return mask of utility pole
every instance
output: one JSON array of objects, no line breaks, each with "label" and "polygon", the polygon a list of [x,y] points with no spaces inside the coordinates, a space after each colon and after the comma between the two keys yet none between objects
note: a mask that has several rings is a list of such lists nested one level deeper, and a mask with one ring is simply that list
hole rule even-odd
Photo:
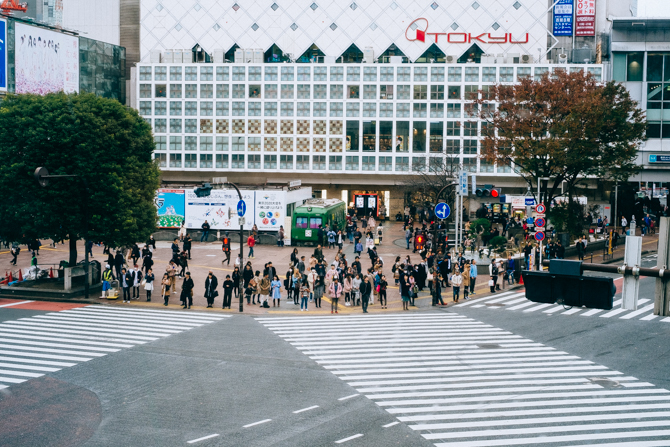
[{"label": "utility pole", "polygon": [[[243,260],[243,253],[244,249],[243,244],[243,224],[240,222],[240,258],[240,279],[243,272],[244,265]],[[243,281],[239,281],[238,288],[239,286],[239,312],[243,312],[243,300],[244,296],[243,289]],[[243,200],[242,195],[237,185],[230,182],[224,183],[233,187],[237,191],[240,202]]]},{"label": "utility pole", "polygon": [[[657,267],[660,270],[667,270],[670,263],[670,217],[661,217],[659,232],[658,248]],[[656,281],[656,289],[654,307],[654,315],[666,316],[670,316],[670,280],[660,277]]]}]

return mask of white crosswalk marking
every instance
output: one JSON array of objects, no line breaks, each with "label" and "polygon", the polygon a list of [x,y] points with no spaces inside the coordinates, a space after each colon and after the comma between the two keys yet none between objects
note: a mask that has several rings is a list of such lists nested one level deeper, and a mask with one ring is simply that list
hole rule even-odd
[{"label": "white crosswalk marking", "polygon": [[666,445],[670,433],[670,392],[622,373],[460,315],[446,314],[321,317],[257,318],[258,321],[368,398],[438,446],[455,447],[540,445],[562,446],[605,445],[651,446]]},{"label": "white crosswalk marking", "polygon": [[32,317],[0,322],[0,389],[78,364],[96,359],[118,351],[153,341],[230,317],[226,315],[125,308],[102,306],[87,306],[84,307],[38,315]]}]

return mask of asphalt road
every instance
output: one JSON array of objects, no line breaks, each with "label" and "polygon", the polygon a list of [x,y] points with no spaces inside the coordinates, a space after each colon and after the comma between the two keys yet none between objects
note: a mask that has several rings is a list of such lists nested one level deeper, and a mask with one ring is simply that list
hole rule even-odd
[{"label": "asphalt road", "polygon": [[[108,446],[112,445],[195,446],[431,446],[452,431],[452,420],[413,424],[414,415],[402,399],[428,398],[426,393],[451,394],[443,389],[477,387],[469,391],[455,391],[467,401],[483,394],[487,400],[504,391],[487,389],[488,381],[475,378],[475,372],[443,374],[423,364],[433,355],[466,367],[468,354],[447,352],[459,336],[468,338],[467,330],[460,334],[461,325],[489,326],[498,338],[513,337],[533,357],[533,350],[556,349],[629,379],[670,390],[670,324],[659,318],[652,320],[589,317],[498,308],[465,306],[434,311],[371,315],[314,316],[272,317],[258,319],[242,315],[167,313],[149,309],[74,309],[56,313],[18,308],[0,308],[0,363],[40,358],[11,352],[21,335],[12,333],[16,326],[26,324],[25,337],[35,340],[45,319],[57,333],[47,337],[66,345],[34,351],[39,355],[66,356],[72,353],[45,351],[49,349],[68,350],[86,330],[86,318],[108,318],[91,330],[108,331],[105,340],[128,345],[88,361],[75,361],[69,366],[0,390],[0,444],[4,446]],[[376,368],[381,376],[401,361],[396,344],[413,343],[409,355],[419,356],[419,366],[407,367],[411,373],[397,384],[391,379],[377,383],[374,378],[361,379],[354,375],[353,369]],[[459,432],[470,445],[513,445],[475,427],[496,422],[479,415],[467,432]],[[654,280],[643,280],[640,297],[653,296]],[[422,409],[431,418],[442,418],[438,407]],[[660,446],[670,435],[661,434],[647,438]],[[501,355],[485,344],[474,346],[495,357]],[[411,384],[425,380],[443,380],[435,386]],[[155,339],[143,340],[141,331],[156,331]],[[547,426],[554,430],[569,430],[565,422]],[[136,318],[139,329],[120,327]],[[574,445],[567,442],[547,443],[545,439],[541,446]],[[626,426],[627,421],[609,420],[607,424]],[[519,411],[524,412],[523,396],[518,397]],[[167,321],[143,323],[141,318]],[[594,427],[595,437],[604,431]]]}]

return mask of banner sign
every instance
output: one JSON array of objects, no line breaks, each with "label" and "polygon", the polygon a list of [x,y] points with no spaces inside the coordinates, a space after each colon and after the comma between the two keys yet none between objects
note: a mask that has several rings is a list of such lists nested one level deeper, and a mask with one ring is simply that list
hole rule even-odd
[{"label": "banner sign", "polygon": [[7,22],[4,20],[0,20],[0,91],[7,91]]},{"label": "banner sign", "polygon": [[553,32],[554,36],[572,36],[573,10],[573,0],[558,0],[554,7],[553,17],[554,15],[553,26]]},{"label": "banner sign", "polygon": [[15,22],[15,59],[16,93],[28,93],[43,94],[62,91],[66,93],[79,92],[79,37],[63,33]]},{"label": "banner sign", "polygon": [[255,222],[259,230],[278,231],[280,226],[284,224],[284,216],[286,209],[286,193],[283,191],[255,191]]},{"label": "banner sign", "polygon": [[468,173],[465,171],[460,171],[459,174],[459,194],[463,196],[467,196],[468,194]]},{"label": "banner sign", "polygon": [[595,36],[595,17],[596,9],[595,0],[576,0],[575,29],[575,36]]},{"label": "banner sign", "polygon": [[670,155],[664,155],[650,154],[649,157],[649,163],[670,163]]},{"label": "banner sign", "polygon": [[[232,230],[239,229],[237,210],[237,204],[239,200],[239,196],[235,190],[218,190],[212,189],[210,195],[206,197],[197,197],[193,189],[186,190],[185,203],[185,210],[187,226],[188,229],[200,229],[206,219],[212,230]],[[254,191],[247,191],[241,190],[242,198],[247,204],[247,213],[254,213]],[[251,230],[254,223],[254,219],[246,219],[244,226],[244,230]]]},{"label": "banner sign", "polygon": [[184,203],[185,191],[182,189],[158,189],[155,204],[157,208],[158,220],[158,228],[180,228],[182,222],[185,218],[185,201]]}]

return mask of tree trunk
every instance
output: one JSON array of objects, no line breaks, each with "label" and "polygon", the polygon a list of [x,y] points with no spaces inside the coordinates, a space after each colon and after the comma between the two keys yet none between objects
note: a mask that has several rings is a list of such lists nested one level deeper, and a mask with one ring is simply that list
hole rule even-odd
[{"label": "tree trunk", "polygon": [[69,237],[69,247],[70,251],[69,258],[69,265],[72,266],[76,265],[77,261],[77,247],[76,245],[77,241],[77,237],[74,235],[70,234]]}]

